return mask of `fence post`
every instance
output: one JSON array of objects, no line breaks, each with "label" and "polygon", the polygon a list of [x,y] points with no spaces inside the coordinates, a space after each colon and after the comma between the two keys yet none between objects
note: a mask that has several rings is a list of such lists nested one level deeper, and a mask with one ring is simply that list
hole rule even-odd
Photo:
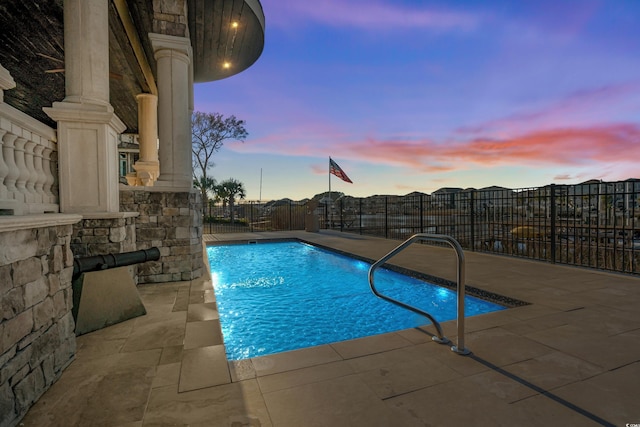
[{"label": "fence post", "polygon": [[203,223],[206,223],[206,219],[207,215],[206,214],[208,202],[209,201],[204,198],[203,197],[202,204],[203,202],[202,211],[203,219]]},{"label": "fence post", "polygon": [[389,239],[388,238],[388,198],[386,195],[385,197],[385,238]]},{"label": "fence post", "polygon": [[208,201],[207,201],[203,199],[202,212],[202,218],[203,230],[203,234],[208,234],[206,233],[207,221],[207,217],[206,213],[207,209]]},{"label": "fence post", "polygon": [[324,229],[326,229],[330,228],[328,225],[329,218],[328,217],[328,204],[325,200],[324,209]]},{"label": "fence post", "polygon": [[344,225],[344,221],[343,212],[344,214],[343,198],[340,198],[340,231],[343,232]]},{"label": "fence post", "polygon": [[249,216],[250,224],[249,230],[250,228],[250,232],[253,232],[254,221],[253,216],[254,210],[254,206],[253,201],[250,201],[249,204],[250,214]]},{"label": "fence post", "polygon": [[359,234],[361,235],[363,234],[362,229],[362,198],[360,198],[359,201]]},{"label": "fence post", "polygon": [[475,249],[475,195],[475,191],[471,189],[470,194],[470,217],[469,215],[470,221],[470,242],[471,250],[474,251]]},{"label": "fence post", "polygon": [[293,228],[292,219],[292,201],[289,201],[289,226],[288,228],[290,232]]},{"label": "fence post", "polygon": [[423,203],[424,205],[424,199],[422,194],[421,193],[419,197],[420,203],[419,213],[420,217],[420,233],[424,233],[424,208]]},{"label": "fence post", "polygon": [[557,214],[556,203],[555,184],[550,184],[550,201],[551,205],[550,220],[550,226],[551,252],[551,259],[552,263],[556,263],[556,220]]}]

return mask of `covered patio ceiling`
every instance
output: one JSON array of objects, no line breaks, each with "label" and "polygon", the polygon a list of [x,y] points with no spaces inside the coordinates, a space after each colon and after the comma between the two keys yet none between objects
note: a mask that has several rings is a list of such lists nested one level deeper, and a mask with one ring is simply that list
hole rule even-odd
[{"label": "covered patio ceiling", "polygon": [[[16,89],[5,91],[4,100],[8,104],[52,127],[57,125],[42,110],[65,97],[63,0],[42,0],[35,2],[19,0],[3,0],[0,5],[0,64],[10,72],[16,82]],[[225,78],[243,71],[253,64],[261,55],[264,44],[265,19],[259,0],[186,0],[188,8],[187,24],[192,43],[195,82],[209,82]],[[148,35],[157,25],[156,15],[162,13],[153,9],[159,3],[152,0],[109,0],[110,84],[110,101],[117,115],[127,126],[126,132],[137,133],[137,105],[135,96],[140,93],[154,93],[155,87],[156,65]]]}]

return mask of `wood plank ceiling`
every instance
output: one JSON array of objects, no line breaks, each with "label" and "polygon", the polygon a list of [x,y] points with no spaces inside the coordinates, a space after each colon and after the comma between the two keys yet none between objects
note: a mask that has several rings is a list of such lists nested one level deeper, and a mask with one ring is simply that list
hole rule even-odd
[{"label": "wood plank ceiling", "polygon": [[[1,0],[0,5],[0,64],[10,72],[17,84],[17,88],[5,91],[4,98],[5,102],[48,125],[56,128],[56,124],[41,110],[64,98],[64,53],[63,0]],[[188,0],[189,15],[188,20],[194,55],[194,81],[199,82],[215,81],[239,73],[253,64],[261,54],[264,44],[264,16],[258,0]],[[135,96],[140,93],[148,93],[150,89],[127,35],[114,2],[109,0],[110,101],[117,115],[127,126],[126,132],[137,133],[137,105]],[[156,66],[148,36],[152,32],[154,15],[152,0],[126,0],[130,15],[134,23],[148,63],[154,75]]]}]

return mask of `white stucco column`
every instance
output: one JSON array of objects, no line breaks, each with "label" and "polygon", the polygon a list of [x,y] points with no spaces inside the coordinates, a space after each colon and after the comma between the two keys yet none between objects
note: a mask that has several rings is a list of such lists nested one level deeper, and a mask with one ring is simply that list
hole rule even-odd
[{"label": "white stucco column", "polygon": [[108,0],[64,0],[64,39],[65,61],[65,101],[79,103],[85,102],[102,105],[109,105],[109,79],[108,22]]},{"label": "white stucco column", "polygon": [[158,162],[158,150],[157,146],[158,132],[158,112],[157,108],[158,102],[158,96],[151,94],[146,93],[137,95],[138,109],[139,140],[140,148],[140,160],[146,162]]},{"label": "white stucco column", "polygon": [[119,134],[127,128],[116,115],[109,101],[109,45],[108,14],[109,0],[64,0],[65,99],[44,110],[51,118],[57,121],[60,209],[62,213],[119,212],[118,159],[117,147]]},{"label": "white stucco column", "polygon": [[155,186],[165,186],[183,190],[188,190],[192,188],[192,166],[190,100],[190,67],[192,51],[189,38],[150,33],[149,36],[154,50],[157,63],[158,109],[159,152],[160,174]]},{"label": "white stucco column", "polygon": [[158,97],[152,94],[144,93],[136,96],[138,104],[138,122],[140,153],[140,158],[133,167],[136,171],[138,181],[146,186],[151,186],[158,177],[159,173],[158,150]]}]

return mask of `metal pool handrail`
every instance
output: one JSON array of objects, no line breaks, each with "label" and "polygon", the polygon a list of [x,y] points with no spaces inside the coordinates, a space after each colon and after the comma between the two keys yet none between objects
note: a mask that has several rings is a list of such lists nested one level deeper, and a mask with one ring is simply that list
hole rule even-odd
[{"label": "metal pool handrail", "polygon": [[437,336],[433,336],[432,339],[437,342],[443,344],[449,344],[451,341],[443,335],[442,329],[438,321],[425,311],[382,294],[375,288],[374,279],[374,271],[381,266],[394,256],[416,241],[435,241],[449,244],[455,250],[457,257],[457,345],[452,346],[451,350],[460,355],[467,355],[471,352],[464,347],[465,295],[465,262],[463,250],[460,244],[455,239],[450,236],[437,234],[419,233],[412,236],[394,249],[371,266],[368,273],[368,278],[371,290],[378,297],[399,306],[428,318],[433,324],[437,331]]}]

